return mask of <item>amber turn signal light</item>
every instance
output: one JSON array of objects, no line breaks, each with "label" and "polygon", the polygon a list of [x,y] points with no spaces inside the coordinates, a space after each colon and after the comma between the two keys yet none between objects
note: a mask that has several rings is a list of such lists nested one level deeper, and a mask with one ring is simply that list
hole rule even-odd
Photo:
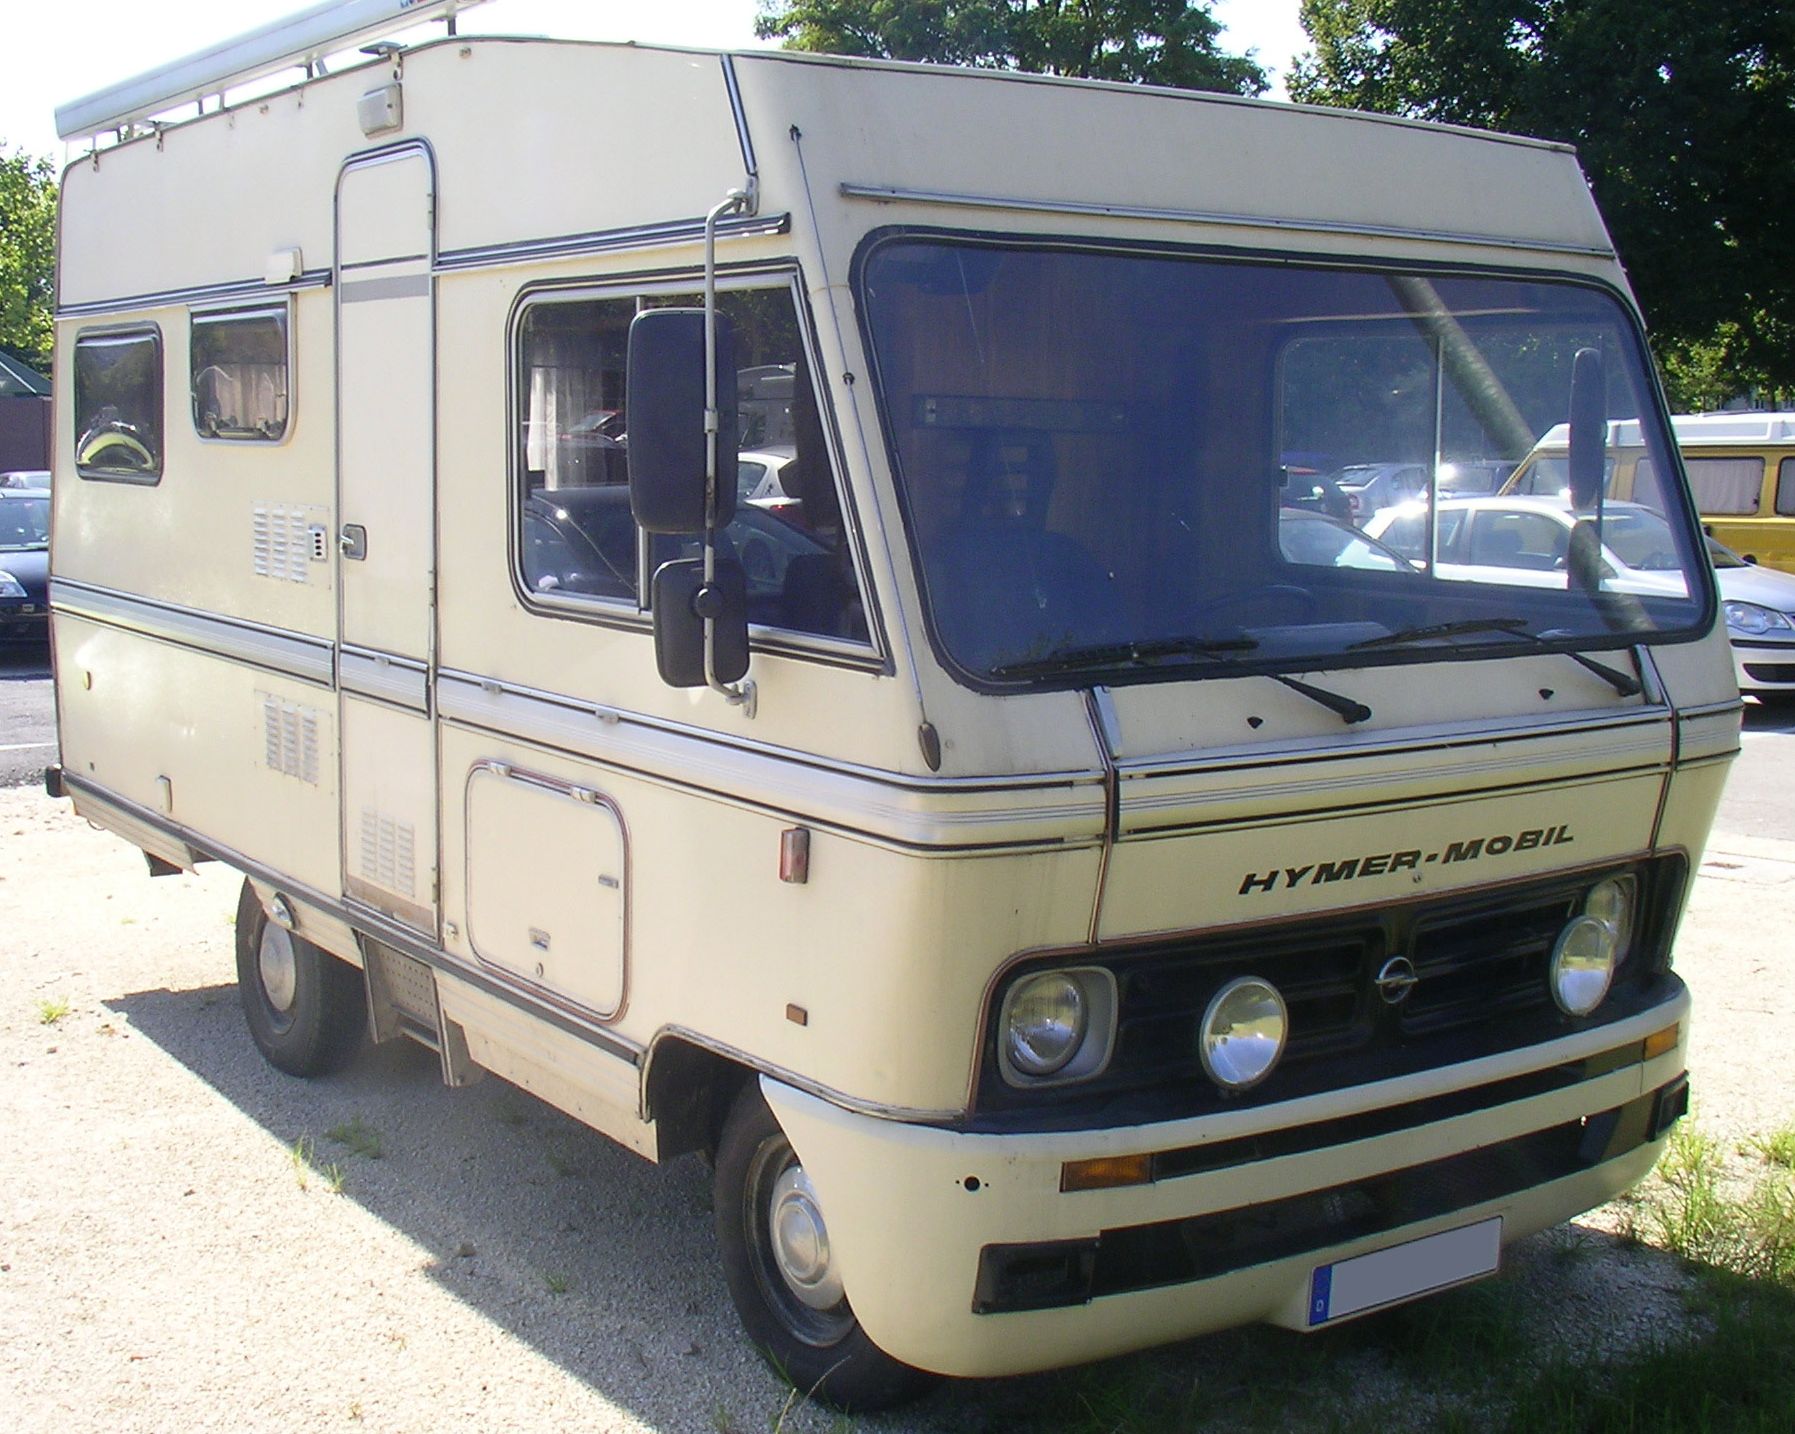
[{"label": "amber turn signal light", "polygon": [[1152,1158],[1150,1154],[1106,1157],[1066,1162],[1062,1166],[1061,1188],[1063,1192],[1111,1188],[1148,1183],[1152,1181]]}]

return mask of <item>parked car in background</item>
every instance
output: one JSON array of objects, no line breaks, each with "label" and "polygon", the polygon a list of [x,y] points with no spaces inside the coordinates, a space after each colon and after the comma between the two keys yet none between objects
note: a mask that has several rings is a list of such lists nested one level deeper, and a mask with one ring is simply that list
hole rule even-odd
[{"label": "parked car in background", "polygon": [[[1509,570],[1506,580],[1535,586],[1566,582],[1565,558],[1576,517],[1567,499],[1514,495],[1440,502],[1437,576],[1491,581],[1491,573]],[[1751,563],[1710,537],[1706,546],[1714,568],[1740,690],[1770,703],[1795,699],[1795,576]],[[1638,504],[1614,500],[1603,505],[1604,576],[1614,590],[1640,592],[1682,591],[1683,584],[1669,526],[1658,514]],[[1417,503],[1375,514],[1364,530],[1424,568],[1427,505]]]},{"label": "parked car in background", "polygon": [[789,492],[784,485],[784,476],[796,461],[796,448],[790,445],[774,445],[763,449],[738,451],[738,501],[775,513],[789,522],[802,522],[802,498]]},{"label": "parked car in background", "polygon": [[[1672,416],[1673,432],[1705,532],[1752,562],[1795,573],[1795,413],[1725,413]],[[1662,486],[1635,419],[1611,422],[1608,438],[1609,493],[1616,497],[1658,506],[1662,501]],[[1549,495],[1564,493],[1568,482],[1568,426],[1561,424],[1548,431],[1502,489],[1503,493]]]},{"label": "parked car in background", "polygon": [[1715,566],[1724,620],[1734,659],[1740,690],[1770,704],[1795,701],[1795,575],[1751,563],[1710,537],[1707,544]]},{"label": "parked car in background", "polygon": [[30,489],[49,490],[51,483],[51,474],[49,470],[35,469],[33,470],[12,470],[0,473],[0,489]]},{"label": "parked car in background", "polygon": [[1348,522],[1321,513],[1286,507],[1279,513],[1279,542],[1282,555],[1288,562],[1314,566],[1391,571],[1401,571],[1411,566],[1406,556],[1365,533]]},{"label": "parked car in background", "polygon": [[1346,495],[1350,516],[1355,523],[1362,523],[1377,511],[1424,496],[1428,493],[1429,466],[1419,463],[1368,463],[1347,465],[1329,475],[1333,483]]},{"label": "parked car in background", "polygon": [[0,644],[43,644],[47,642],[49,609],[47,596],[50,502],[48,489],[0,488]]},{"label": "parked car in background", "polygon": [[1510,460],[1450,460],[1441,463],[1436,470],[1435,488],[1441,497],[1474,496],[1499,492],[1517,465]]},{"label": "parked car in background", "polygon": [[[1567,580],[1567,556],[1577,516],[1566,497],[1496,496],[1441,500],[1436,506],[1433,572],[1441,578],[1542,587],[1565,587]],[[1681,593],[1687,590],[1672,528],[1658,513],[1636,504],[1610,500],[1603,508],[1603,580],[1611,590],[1641,593]],[[1400,552],[1418,567],[1427,567],[1429,504],[1412,502],[1378,512],[1364,523],[1364,532]]]}]

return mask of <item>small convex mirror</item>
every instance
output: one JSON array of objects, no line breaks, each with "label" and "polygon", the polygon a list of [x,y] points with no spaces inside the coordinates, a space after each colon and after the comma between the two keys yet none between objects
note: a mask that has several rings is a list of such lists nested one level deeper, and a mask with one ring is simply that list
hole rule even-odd
[{"label": "small convex mirror", "polygon": [[705,584],[702,559],[675,560],[662,564],[653,575],[651,595],[657,668],[662,679],[669,686],[684,688],[707,686],[704,645],[705,618],[710,618],[715,624],[714,676],[719,683],[733,683],[744,676],[750,664],[745,573],[735,558],[718,553],[711,583]]},{"label": "small convex mirror", "polygon": [[705,311],[701,309],[650,309],[637,314],[628,331],[626,417],[632,511],[639,526],[650,533],[691,534],[727,527],[735,515],[737,454],[736,379],[733,327],[724,315],[716,315],[716,360],[718,417],[715,512],[706,512],[707,446],[705,428]]}]

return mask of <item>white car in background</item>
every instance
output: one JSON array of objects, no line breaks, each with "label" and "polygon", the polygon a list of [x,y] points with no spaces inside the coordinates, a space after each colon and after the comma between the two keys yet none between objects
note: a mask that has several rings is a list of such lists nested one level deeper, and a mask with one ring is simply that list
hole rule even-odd
[{"label": "white car in background", "polygon": [[[1435,574],[1441,578],[1534,586],[1562,586],[1566,581],[1566,554],[1577,517],[1566,497],[1514,495],[1443,500],[1439,505]],[[1771,702],[1795,699],[1795,576],[1747,563],[1721,544],[1707,539],[1741,691]],[[1615,591],[1682,594],[1686,589],[1669,527],[1654,510],[1634,503],[1610,500],[1603,505],[1604,582]],[[1417,502],[1382,510],[1365,522],[1364,531],[1424,567],[1428,505]]]},{"label": "white car in background", "polygon": [[783,479],[796,460],[796,448],[790,445],[771,445],[760,449],[743,449],[738,454],[737,496],[740,503],[750,504],[791,521],[801,521],[802,503],[800,496],[787,492]]}]

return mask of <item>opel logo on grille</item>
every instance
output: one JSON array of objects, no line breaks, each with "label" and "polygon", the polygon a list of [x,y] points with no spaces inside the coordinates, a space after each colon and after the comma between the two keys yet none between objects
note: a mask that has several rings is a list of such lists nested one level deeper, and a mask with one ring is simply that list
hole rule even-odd
[{"label": "opel logo on grille", "polygon": [[1374,980],[1374,984],[1382,999],[1387,1005],[1394,1006],[1401,1004],[1409,995],[1418,982],[1418,977],[1412,962],[1406,957],[1398,956],[1392,958],[1382,966]]}]

